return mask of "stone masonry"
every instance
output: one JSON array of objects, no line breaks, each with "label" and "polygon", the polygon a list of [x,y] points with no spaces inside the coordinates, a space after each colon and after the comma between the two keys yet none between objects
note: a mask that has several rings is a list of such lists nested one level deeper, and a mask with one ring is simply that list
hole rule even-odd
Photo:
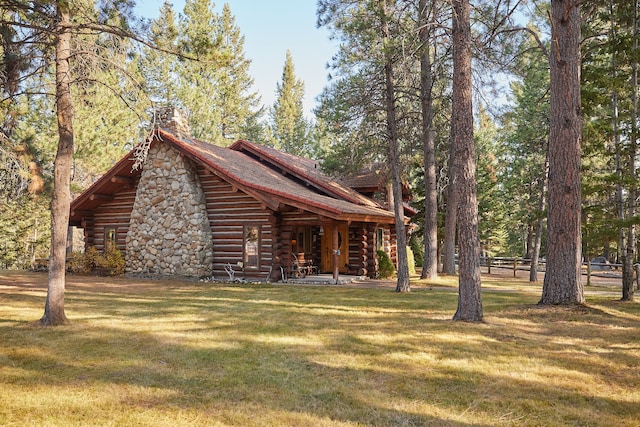
[{"label": "stone masonry", "polygon": [[195,165],[164,144],[158,143],[150,149],[144,164],[131,216],[130,225],[126,240],[126,272],[133,275],[156,276],[183,276],[197,278],[212,275],[213,252],[212,237],[206,209],[206,200],[200,184]]}]

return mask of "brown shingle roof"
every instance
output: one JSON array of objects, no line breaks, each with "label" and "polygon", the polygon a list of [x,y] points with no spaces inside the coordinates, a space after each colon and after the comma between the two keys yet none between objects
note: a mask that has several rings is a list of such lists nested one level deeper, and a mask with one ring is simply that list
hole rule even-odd
[{"label": "brown shingle roof", "polygon": [[[346,200],[339,199],[313,191],[312,187],[300,184],[250,156],[244,151],[239,151],[237,143],[231,148],[224,148],[216,146],[191,138],[179,138],[170,132],[160,131],[159,136],[166,139],[194,156],[194,160],[199,160],[223,177],[242,188],[255,190],[253,194],[266,194],[283,203],[331,217],[335,219],[364,219],[370,217],[376,217],[379,221],[387,222],[394,217],[393,213],[383,209],[373,201],[363,196],[358,196],[364,203],[359,204]],[[312,161],[286,153],[281,153],[281,159],[285,159],[299,171],[304,172],[301,177],[309,179]],[[353,191],[327,179],[336,192],[351,194]],[[321,173],[318,169],[314,174],[314,181],[321,181]],[[254,148],[258,145],[243,141],[244,145],[251,144]],[[298,166],[305,163],[308,170]]]},{"label": "brown shingle roof", "polygon": [[[191,138],[175,134],[165,129],[156,131],[153,143],[169,143],[179,151],[233,185],[259,199],[272,208],[282,204],[316,213],[332,219],[369,221],[387,223],[393,223],[394,214],[380,207],[377,203],[338,183],[329,179],[315,166],[313,161],[240,140],[230,148],[219,147]],[[134,177],[141,172],[131,170],[133,150],[88,189],[72,202],[70,223],[79,222],[83,213],[94,209],[101,203],[99,199],[91,196],[97,194],[114,194],[118,189],[114,177]],[[272,160],[286,163],[297,179],[293,179],[262,162],[254,156],[258,152]]]},{"label": "brown shingle roof", "polygon": [[329,194],[352,202],[358,204],[369,206],[381,207],[378,203],[371,199],[362,195],[349,186],[346,186],[332,179],[322,172],[317,161],[279,151],[273,148],[257,144],[244,140],[237,140],[230,148],[234,150],[247,152],[280,168],[290,174],[311,184],[319,190]]},{"label": "brown shingle roof", "polygon": [[375,192],[383,188],[388,177],[388,167],[382,163],[373,163],[356,172],[341,178],[340,181],[343,185],[365,192]]}]

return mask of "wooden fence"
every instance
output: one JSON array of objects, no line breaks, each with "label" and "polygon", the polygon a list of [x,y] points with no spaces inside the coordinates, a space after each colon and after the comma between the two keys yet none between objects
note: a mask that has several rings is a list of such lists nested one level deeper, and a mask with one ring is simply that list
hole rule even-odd
[{"label": "wooden fence", "polygon": [[[529,272],[531,267],[531,259],[514,257],[481,257],[481,265],[487,267],[487,271],[490,275],[493,269],[507,269],[513,272],[513,278],[517,277],[517,271],[525,271]],[[586,262],[582,264],[582,275],[587,277],[587,283],[589,283],[591,277],[603,277],[622,280],[622,264],[599,263],[593,262]],[[546,263],[545,259],[538,262],[538,272],[545,272]],[[636,277],[640,277],[640,264],[635,264],[634,269]]]}]

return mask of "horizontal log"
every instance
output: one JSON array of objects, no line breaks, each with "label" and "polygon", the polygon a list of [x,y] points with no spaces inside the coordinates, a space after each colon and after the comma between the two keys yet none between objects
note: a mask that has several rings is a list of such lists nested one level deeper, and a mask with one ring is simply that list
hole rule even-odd
[{"label": "horizontal log", "polygon": [[110,181],[114,183],[122,184],[132,186],[135,182],[135,178],[123,176],[113,176]]},{"label": "horizontal log", "polygon": [[114,197],[113,195],[105,194],[100,194],[94,193],[89,196],[89,199],[93,201],[94,200],[100,200],[109,201],[114,199]]}]

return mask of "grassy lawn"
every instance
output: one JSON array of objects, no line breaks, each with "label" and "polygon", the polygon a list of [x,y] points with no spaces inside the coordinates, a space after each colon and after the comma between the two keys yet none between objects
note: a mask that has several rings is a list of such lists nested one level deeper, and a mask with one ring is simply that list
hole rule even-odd
[{"label": "grassy lawn", "polygon": [[33,322],[42,316],[46,291],[46,275],[0,271],[0,425],[7,426],[374,426],[639,426],[640,422],[640,303],[618,303],[619,294],[587,293],[588,308],[540,308],[535,305],[540,296],[540,286],[506,279],[485,279],[483,297],[486,321],[478,325],[451,321],[458,301],[455,278],[439,279],[437,283],[414,283],[410,294],[397,294],[390,288],[192,283],[69,276],[65,306],[71,325],[53,328],[36,327]]}]

